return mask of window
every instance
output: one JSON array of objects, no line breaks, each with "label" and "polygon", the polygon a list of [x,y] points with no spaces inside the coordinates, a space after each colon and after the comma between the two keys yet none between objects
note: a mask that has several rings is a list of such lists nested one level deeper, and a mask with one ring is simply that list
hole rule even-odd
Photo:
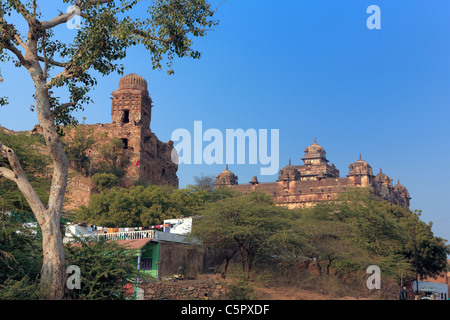
[{"label": "window", "polygon": [[124,123],[129,123],[129,110],[124,110],[123,124]]},{"label": "window", "polygon": [[152,259],[150,258],[148,259],[142,259],[141,262],[141,270],[152,270]]},{"label": "window", "polygon": [[123,143],[123,147],[124,149],[128,149],[128,139],[124,138],[121,139]]}]

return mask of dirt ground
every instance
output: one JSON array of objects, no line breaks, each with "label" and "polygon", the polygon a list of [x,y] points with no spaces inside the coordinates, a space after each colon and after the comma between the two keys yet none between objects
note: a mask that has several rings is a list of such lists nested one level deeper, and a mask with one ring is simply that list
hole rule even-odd
[{"label": "dirt ground", "polygon": [[[268,287],[263,287],[257,286],[254,288],[256,296],[258,300],[336,300],[336,298],[330,296],[325,294],[316,293],[295,288],[283,287],[272,288]],[[357,300],[357,298],[351,297],[343,297],[338,300]]]},{"label": "dirt ground", "polygon": [[[257,300],[366,300],[363,298],[359,298],[347,296],[337,298],[329,295],[288,286],[272,286],[265,284],[251,282],[250,284],[254,291],[256,301]],[[200,275],[195,279],[187,280],[183,280],[184,283],[191,283],[192,285],[208,281],[219,282],[224,285],[234,283],[237,281],[232,277],[228,277],[224,280],[218,275]]]}]

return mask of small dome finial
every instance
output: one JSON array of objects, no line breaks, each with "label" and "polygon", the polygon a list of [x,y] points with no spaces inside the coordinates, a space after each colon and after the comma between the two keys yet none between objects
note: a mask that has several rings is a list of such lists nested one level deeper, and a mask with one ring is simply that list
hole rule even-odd
[{"label": "small dome finial", "polygon": [[291,165],[291,159],[289,157],[289,165]]},{"label": "small dome finial", "polygon": [[359,156],[359,160],[362,160],[362,156],[360,152]]},{"label": "small dome finial", "polygon": [[228,171],[228,164],[226,164],[226,171]]},{"label": "small dome finial", "polygon": [[315,137],[314,139],[314,143],[317,143],[317,139]]}]

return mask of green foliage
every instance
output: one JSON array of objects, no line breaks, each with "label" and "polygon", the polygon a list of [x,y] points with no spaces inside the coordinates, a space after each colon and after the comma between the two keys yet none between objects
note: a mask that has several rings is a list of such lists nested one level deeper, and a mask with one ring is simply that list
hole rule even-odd
[{"label": "green foliage", "polygon": [[68,133],[64,135],[63,141],[65,145],[65,151],[68,158],[74,165],[75,169],[81,172],[85,172],[89,173],[89,169],[91,161],[86,153],[90,149],[94,146],[95,142],[95,138],[93,135],[93,128],[90,128],[84,125],[79,125],[65,128],[64,127],[64,131]]},{"label": "green foliage", "polygon": [[111,173],[119,177],[120,177],[124,174],[126,167],[130,164],[130,159],[128,155],[124,152],[124,144],[122,140],[114,137],[107,142],[102,144],[96,148],[101,156],[102,159],[96,165],[96,169],[98,172]]},{"label": "green foliage", "polygon": [[[101,3],[94,1],[82,1],[79,8],[83,14],[83,20],[74,38],[60,39],[51,25],[44,30],[39,29],[34,35],[38,40],[37,55],[46,57],[48,72],[52,73],[53,69],[57,69],[50,85],[56,88],[67,87],[70,103],[61,103],[59,97],[50,92],[51,103],[56,125],[65,125],[77,122],[70,113],[78,109],[82,109],[92,101],[87,95],[97,82],[92,73],[106,76],[113,72],[123,73],[124,67],[117,62],[125,58],[130,47],[140,45],[144,46],[149,54],[150,62],[154,69],[161,69],[163,59],[167,59],[168,73],[173,73],[173,57],[200,59],[200,53],[192,48],[192,37],[203,37],[217,22],[210,19],[215,14],[206,0],[156,0],[150,1],[121,0]],[[43,19],[38,3],[36,14],[30,14],[34,11],[31,2],[9,1],[11,2],[0,2],[0,12],[3,20],[0,26],[10,29],[0,34],[0,62],[12,60],[14,66],[21,67],[25,60],[10,49],[10,44],[16,43],[15,35],[20,36],[14,21],[18,21],[20,14],[27,19]],[[3,96],[0,100],[0,105],[5,104],[6,100]],[[62,0],[68,5],[74,2],[70,0]]]},{"label": "green foliage", "polygon": [[229,258],[230,251],[233,256],[237,251],[241,256],[244,278],[248,280],[255,261],[259,255],[266,251],[266,248],[271,245],[271,241],[276,238],[278,233],[282,231],[287,223],[288,214],[287,209],[278,207],[271,203],[270,197],[266,194],[257,192],[253,192],[246,196],[227,197],[220,201],[207,204],[200,212],[202,219],[196,220],[196,225],[191,234],[192,237],[201,239],[205,246],[212,248],[224,255],[225,259]]},{"label": "green foliage", "polygon": [[433,277],[447,269],[447,255],[450,254],[450,245],[445,245],[446,240],[434,236],[432,230],[432,221],[428,224],[420,220],[421,211],[416,210],[404,223],[408,239],[402,250],[405,256],[412,262],[413,270],[421,277]]},{"label": "green foliage", "polygon": [[108,192],[104,191],[91,197],[89,205],[81,207],[76,214],[76,219],[80,221],[87,221],[88,223],[106,227],[125,227],[148,226],[162,223],[164,219],[168,219],[190,215],[198,209],[203,203],[207,201],[206,192],[190,187],[183,189],[177,189],[167,186],[134,186],[128,189],[112,187]]},{"label": "green foliage", "polygon": [[39,283],[36,281],[30,279],[29,276],[25,276],[18,280],[13,279],[9,278],[7,280],[0,284],[0,300],[36,300],[42,298],[39,292]]},{"label": "green foliage", "polygon": [[[50,161],[49,157],[45,154],[45,145],[42,136],[38,135],[30,135],[26,133],[8,134],[0,132],[0,141],[5,145],[14,150],[21,163],[23,169],[28,179],[40,198],[45,204],[48,200],[48,194],[51,182],[49,165]],[[15,183],[4,178],[0,177],[0,211],[6,211],[10,210],[31,212],[31,208]],[[0,166],[10,168],[8,161],[0,156]]]},{"label": "green foliage", "polygon": [[255,296],[254,289],[245,281],[240,281],[235,284],[231,283],[229,286],[229,290],[227,294],[228,299],[233,300],[251,300],[255,298]]},{"label": "green foliage", "polygon": [[68,265],[74,265],[80,267],[81,279],[81,289],[68,290],[68,299],[95,300],[122,300],[126,298],[124,290],[125,285],[134,283],[136,277],[143,277],[137,272],[136,260],[137,250],[131,250],[117,244],[117,242],[108,242],[104,240],[94,241],[86,241],[79,239],[73,244],[66,246],[66,257]]},{"label": "green foliage", "polygon": [[119,180],[117,176],[111,173],[96,173],[92,178],[92,179],[96,186],[99,191],[104,191],[108,190],[113,187],[116,186]]},{"label": "green foliage", "polygon": [[[327,225],[341,225],[344,231],[337,239],[345,243],[342,259],[335,259],[333,265],[339,273],[351,272],[357,269],[365,269],[368,265],[375,264],[380,267],[384,275],[391,276],[398,279],[402,277],[412,279],[416,271],[420,276],[434,275],[444,270],[446,263],[446,256],[450,251],[444,240],[434,236],[431,230],[431,226],[419,220],[418,216],[407,209],[376,198],[368,189],[345,193],[336,202],[322,203],[312,208],[301,210],[299,217],[299,223],[306,223],[305,228],[310,230],[316,226],[322,226],[326,229],[331,230]],[[414,229],[417,235],[414,240]]]},{"label": "green foliage", "polygon": [[42,253],[36,235],[31,228],[22,226],[22,223],[33,221],[30,215],[14,212],[9,213],[0,213],[0,299],[17,299],[22,300],[39,298],[38,293],[38,280],[42,263]]},{"label": "green foliage", "polygon": [[381,269],[384,277],[398,281],[402,278],[407,281],[415,278],[415,271],[420,276],[432,276],[446,270],[446,256],[450,251],[444,240],[433,235],[431,227],[420,220],[417,213],[412,213],[408,209],[382,201],[366,190],[360,190],[343,194],[337,201],[322,203],[310,208],[287,210],[273,205],[266,194],[252,193],[246,196],[229,193],[213,196],[215,202],[208,203],[199,213],[202,217],[196,224],[191,236],[201,239],[208,252],[213,254],[213,261],[219,264],[223,261],[225,265],[222,273],[226,272],[227,265],[238,253],[246,280],[253,267],[266,272],[270,270],[280,276],[291,277],[301,270],[307,271],[313,269],[321,277],[336,277],[344,283],[354,279],[363,279],[368,265],[378,265]]},{"label": "green foliage", "polygon": [[[18,280],[27,275],[34,279],[40,274],[40,266],[42,263],[42,257],[36,236],[32,231],[38,231],[31,228],[22,226],[21,216],[17,213],[0,213],[0,282],[6,281],[7,279]],[[33,221],[32,219],[27,219],[27,223]]]}]

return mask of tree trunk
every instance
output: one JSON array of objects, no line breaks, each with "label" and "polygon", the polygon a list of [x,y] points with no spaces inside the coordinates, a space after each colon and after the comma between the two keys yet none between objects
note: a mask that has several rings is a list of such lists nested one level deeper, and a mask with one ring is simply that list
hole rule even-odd
[{"label": "tree trunk", "polygon": [[54,300],[57,299],[62,299],[64,295],[66,277],[65,268],[65,264],[64,247],[60,230],[59,218],[53,217],[46,226],[41,226],[42,233],[43,259],[43,263],[41,271],[41,281],[40,285],[46,299]]},{"label": "tree trunk", "polygon": [[[43,212],[33,210],[41,227],[43,238],[43,264],[41,272],[41,288],[46,299],[62,299],[64,296],[64,292],[66,276],[65,269],[65,257],[63,241],[60,226],[64,196],[66,189],[68,177],[68,161],[65,153],[64,146],[56,130],[50,101],[49,90],[45,83],[46,78],[36,58],[34,64],[28,69],[35,86],[36,111],[47,147],[47,151],[52,161],[53,167],[52,183],[47,206]],[[29,52],[37,52],[34,49]]]},{"label": "tree trunk", "polygon": [[63,240],[60,228],[60,223],[62,212],[63,201],[67,184],[68,176],[68,162],[62,142],[55,128],[48,92],[43,86],[36,86],[36,108],[40,125],[41,125],[48,151],[53,163],[53,176],[49,199],[48,207],[45,213],[45,217],[40,224],[43,236],[43,264],[41,272],[41,286],[46,292],[45,297],[48,299],[62,299],[64,295],[65,279],[66,279],[65,268],[65,261]]},{"label": "tree trunk", "polygon": [[229,263],[236,253],[237,251],[237,247],[230,255],[226,255],[225,260],[225,264],[221,273],[222,278],[225,279],[226,277],[227,270]]}]

